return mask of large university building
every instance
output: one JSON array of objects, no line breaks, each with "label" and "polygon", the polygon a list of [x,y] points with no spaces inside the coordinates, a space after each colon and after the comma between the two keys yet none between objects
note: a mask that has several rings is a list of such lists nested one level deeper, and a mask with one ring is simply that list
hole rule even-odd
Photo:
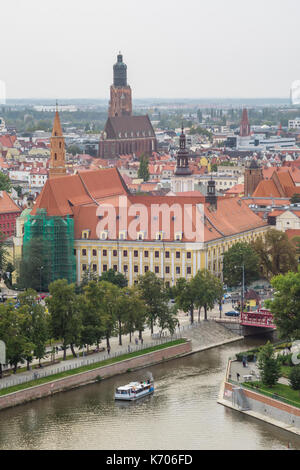
[{"label": "large university building", "polygon": [[[134,284],[139,276],[150,270],[163,279],[168,286],[174,285],[179,277],[191,278],[200,269],[205,268],[222,278],[223,256],[224,252],[238,241],[250,242],[267,231],[269,225],[259,217],[239,198],[221,197],[216,196],[215,181],[209,181],[207,196],[143,196],[130,194],[124,181],[116,168],[96,170],[81,171],[73,175],[62,175],[60,171],[48,179],[32,209],[27,210],[19,220],[17,234],[15,238],[16,250],[21,257],[23,247],[21,243],[28,243],[34,234],[44,237],[50,247],[51,257],[54,261],[53,278],[66,277],[70,282],[75,280],[79,283],[85,272],[93,272],[99,275],[111,268],[125,274],[130,285]],[[189,178],[188,155],[182,133],[177,165],[177,176],[181,178]],[[55,163],[56,140],[51,140],[51,166]],[[54,126],[57,130],[59,116],[56,114]]]},{"label": "large university building", "polygon": [[118,54],[117,61],[113,68],[113,84],[110,89],[110,97],[108,117],[106,124],[99,143],[99,147],[98,156],[102,158],[117,158],[121,155],[128,154],[132,154],[141,155],[142,153],[151,155],[153,151],[157,151],[157,143],[154,131],[148,115],[140,116],[132,116],[132,98],[131,89],[127,82],[127,66],[123,62],[122,54]]},{"label": "large university building", "polygon": [[[240,198],[215,197],[213,181],[208,196],[204,197],[158,196],[135,196],[130,194],[116,168],[81,172],[75,175],[56,178],[47,181],[31,214],[36,214],[40,208],[46,209],[48,216],[71,217],[74,221],[74,255],[76,259],[76,278],[78,283],[87,270],[100,274],[112,268],[126,275],[130,285],[134,284],[138,276],[150,270],[166,281],[167,285],[174,285],[179,277],[191,278],[199,269],[206,268],[221,277],[223,253],[237,241],[251,241],[266,231],[268,227],[266,223],[252,212]],[[200,213],[200,225],[197,226],[197,213]]]}]

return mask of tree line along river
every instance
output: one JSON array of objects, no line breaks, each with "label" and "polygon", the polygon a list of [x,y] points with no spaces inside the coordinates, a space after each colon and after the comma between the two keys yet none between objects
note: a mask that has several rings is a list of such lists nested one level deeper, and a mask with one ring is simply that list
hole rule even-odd
[{"label": "tree line along river", "polygon": [[[190,356],[114,377],[107,380],[0,412],[0,449],[137,449],[169,449],[173,450],[208,449],[283,449],[289,448],[300,449],[300,437],[217,404],[220,385],[223,379],[228,358],[233,357],[235,353],[266,342],[263,337],[252,337],[241,341],[198,353]],[[155,381],[155,393],[134,403],[114,402],[114,388],[130,381],[144,379],[147,372],[151,372]]]}]

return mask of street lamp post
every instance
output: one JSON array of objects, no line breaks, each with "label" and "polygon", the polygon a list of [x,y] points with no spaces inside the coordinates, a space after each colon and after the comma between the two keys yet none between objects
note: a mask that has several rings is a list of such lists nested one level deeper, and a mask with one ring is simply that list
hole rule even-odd
[{"label": "street lamp post", "polygon": [[244,306],[244,299],[245,283],[245,267],[244,262],[241,266],[242,270],[242,289],[241,306],[241,313],[243,312]]},{"label": "street lamp post", "polygon": [[242,281],[241,298],[241,312],[239,313],[242,313],[244,306],[244,302],[245,284],[245,264],[243,263],[242,265],[238,265],[234,267],[237,268],[239,267],[242,268]]}]

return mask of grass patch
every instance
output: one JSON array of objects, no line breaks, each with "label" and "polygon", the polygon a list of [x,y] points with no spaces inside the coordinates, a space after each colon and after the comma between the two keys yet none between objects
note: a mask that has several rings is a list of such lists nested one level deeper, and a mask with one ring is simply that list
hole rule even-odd
[{"label": "grass patch", "polygon": [[80,367],[79,368],[65,371],[45,377],[44,377],[24,383],[6,388],[0,390],[0,396],[26,389],[31,387],[44,384],[55,380],[74,375],[108,365],[128,359],[146,354],[152,352],[187,342],[185,339],[179,339],[172,341],[166,343],[144,349],[142,350],[129,353],[109,359],[104,360],[96,363]]},{"label": "grass patch", "polygon": [[[278,383],[272,387],[268,387],[261,382],[258,381],[254,382],[244,382],[243,385],[247,388],[263,394],[271,398],[274,398],[294,406],[300,408],[300,394],[298,390],[293,390],[290,386],[283,384]],[[258,388],[254,387],[258,384]]]},{"label": "grass patch", "polygon": [[283,365],[281,367],[281,371],[282,377],[289,378],[289,375],[292,369],[292,367],[291,366]]}]

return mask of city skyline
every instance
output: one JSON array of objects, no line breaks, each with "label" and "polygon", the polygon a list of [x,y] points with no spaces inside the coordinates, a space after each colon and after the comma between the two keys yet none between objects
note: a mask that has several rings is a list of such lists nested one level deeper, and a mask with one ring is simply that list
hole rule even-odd
[{"label": "city skyline", "polygon": [[112,66],[120,49],[128,68],[128,81],[133,91],[133,99],[158,97],[171,99],[194,98],[288,98],[292,82],[300,78],[300,68],[296,60],[300,48],[297,38],[297,19],[300,13],[300,4],[295,0],[286,0],[284,10],[280,1],[251,1],[251,8],[247,9],[236,0],[218,1],[213,4],[191,0],[184,4],[168,0],[161,3],[154,0],[152,10],[145,10],[137,0],[132,0],[125,6],[118,0],[112,5],[89,0],[82,4],[77,0],[71,3],[53,0],[50,6],[34,0],[28,0],[25,4],[19,0],[13,0],[1,7],[2,18],[14,18],[14,34],[11,36],[11,22],[3,22],[2,36],[11,38],[2,52],[0,78],[6,83],[7,99],[27,98],[64,99],[74,98],[109,99],[109,87],[112,82]]}]

